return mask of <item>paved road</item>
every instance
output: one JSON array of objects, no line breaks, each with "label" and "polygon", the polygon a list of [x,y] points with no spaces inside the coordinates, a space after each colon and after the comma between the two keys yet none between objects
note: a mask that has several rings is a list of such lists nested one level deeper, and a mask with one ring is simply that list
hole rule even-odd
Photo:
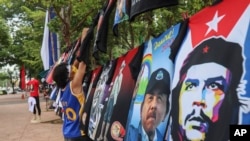
[{"label": "paved road", "polygon": [[32,113],[28,111],[28,107],[27,98],[22,99],[21,94],[16,94],[12,95],[0,95],[0,108],[1,106],[0,113],[0,141],[63,141],[62,133],[61,130],[62,126],[62,122],[59,116],[57,116],[53,110],[46,110],[46,103],[43,97],[40,97],[42,116],[41,114],[42,122],[40,123],[34,124],[30,123],[30,119],[32,118]]}]

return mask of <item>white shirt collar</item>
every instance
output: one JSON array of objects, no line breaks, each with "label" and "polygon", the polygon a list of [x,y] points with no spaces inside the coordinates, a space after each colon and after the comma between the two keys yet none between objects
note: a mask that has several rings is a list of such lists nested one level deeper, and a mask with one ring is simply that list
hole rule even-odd
[{"label": "white shirt collar", "polygon": [[[148,135],[146,133],[142,125],[142,141],[149,141]],[[157,141],[157,133],[155,129],[155,133],[153,141]]]}]

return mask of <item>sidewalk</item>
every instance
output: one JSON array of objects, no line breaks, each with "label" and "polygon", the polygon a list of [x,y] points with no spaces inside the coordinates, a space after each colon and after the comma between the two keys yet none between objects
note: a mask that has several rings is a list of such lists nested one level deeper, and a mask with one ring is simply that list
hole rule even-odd
[{"label": "sidewalk", "polygon": [[11,94],[9,95],[0,95],[0,108],[1,106],[0,115],[0,140],[5,141],[62,141],[64,140],[62,134],[61,127],[62,129],[62,122],[60,118],[60,117],[55,114],[54,110],[46,110],[46,104],[45,100],[41,95],[40,99],[40,103],[42,112],[41,114],[42,122],[40,123],[34,124],[30,123],[30,121],[32,117],[32,113],[28,111],[28,107],[27,98],[22,99],[22,94]]}]

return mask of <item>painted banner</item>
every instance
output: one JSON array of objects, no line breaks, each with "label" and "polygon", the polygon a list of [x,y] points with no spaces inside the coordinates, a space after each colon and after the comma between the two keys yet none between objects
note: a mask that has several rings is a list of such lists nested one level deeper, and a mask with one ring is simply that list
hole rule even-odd
[{"label": "painted banner", "polygon": [[[108,130],[106,136],[107,140],[112,141],[123,140],[125,136],[126,132],[125,128],[127,123],[128,114],[130,106],[131,101],[133,96],[133,91],[135,87],[135,83],[140,70],[140,66],[142,61],[144,47],[140,46],[128,51],[124,56],[124,59],[120,67],[118,66],[117,65],[118,71],[116,69],[116,74],[113,78],[113,84],[107,105],[106,113],[109,112],[109,105],[113,102],[112,100],[112,96],[116,94],[116,100],[114,100],[112,113],[109,115],[111,116],[106,125],[106,130]],[[118,82],[118,85],[120,82],[120,88],[116,86]],[[122,78],[119,77],[122,76]]]},{"label": "painted banner", "polygon": [[250,124],[250,85],[248,82],[250,78],[250,5],[250,0],[241,0],[237,1],[231,0],[224,0],[217,4],[205,8],[191,17],[190,19],[188,33],[180,48],[176,57],[175,68],[172,86],[172,102],[171,123],[168,128],[165,140],[170,141],[196,140],[215,141],[224,141],[229,140],[230,125],[241,125]]},{"label": "painted banner", "polygon": [[[108,104],[108,101],[112,101],[110,99],[111,96],[113,101],[116,101],[117,97],[117,95],[114,95],[110,96],[111,92],[111,88],[112,88],[114,84],[113,79],[117,74],[117,66],[118,68],[120,67],[122,62],[125,59],[122,57],[120,57],[115,60],[116,64],[112,67],[114,67],[112,70],[112,74],[109,81],[108,85],[106,85],[104,96],[104,101],[101,102],[100,106],[104,108],[100,114],[101,116],[99,122],[96,126],[95,129],[97,133],[96,134],[94,139],[92,140],[103,140],[104,138],[104,134],[106,134],[106,123],[110,121],[110,119],[113,109],[113,103]],[[121,85],[117,83],[116,86],[117,86]],[[107,109],[109,109],[109,112],[107,112]],[[88,131],[91,132],[91,130]],[[110,106],[107,106],[108,105]]]},{"label": "painted banner", "polygon": [[113,64],[113,61],[108,61],[103,67],[102,71],[98,80],[97,84],[93,97],[90,113],[89,125],[88,134],[90,138],[94,140],[96,135],[97,129],[101,116],[102,110],[103,112],[103,107],[104,107],[102,102],[105,95],[105,90],[109,89],[109,85],[111,85],[107,83],[111,76],[112,78],[113,74],[110,74],[110,73],[112,66],[115,66],[115,64]]},{"label": "painted banner", "polygon": [[180,28],[182,24],[178,23],[167,30],[157,37],[150,40],[144,43],[144,52],[142,64],[141,68],[140,73],[137,79],[137,83],[134,92],[133,103],[131,103],[130,111],[126,128],[126,134],[125,141],[138,140],[138,141],[145,140],[152,140],[163,141],[165,132],[169,116],[170,106],[170,91],[174,68],[174,63],[170,58],[172,50],[171,47],[172,44],[178,36]]},{"label": "painted banner", "polygon": [[90,112],[93,99],[94,94],[96,87],[98,81],[102,71],[102,66],[100,66],[98,67],[93,70],[92,71],[91,75],[92,73],[91,79],[88,90],[86,99],[85,104],[83,110],[82,121],[80,123],[81,127],[85,133],[86,134],[88,133],[88,129],[90,116]]}]

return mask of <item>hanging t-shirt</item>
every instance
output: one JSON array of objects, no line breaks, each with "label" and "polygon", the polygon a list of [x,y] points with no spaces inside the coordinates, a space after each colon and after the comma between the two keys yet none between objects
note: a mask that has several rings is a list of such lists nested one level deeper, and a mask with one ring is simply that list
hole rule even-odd
[{"label": "hanging t-shirt", "polygon": [[133,49],[129,51],[118,59],[123,58],[122,62],[119,64],[117,64],[116,70],[112,80],[111,85],[110,93],[105,114],[104,121],[103,123],[106,123],[105,130],[107,130],[105,135],[105,133],[104,132],[104,137],[108,139],[110,141],[116,140],[123,139],[125,135],[125,130],[130,103],[133,95],[133,90],[135,86],[136,79],[138,74],[139,69],[141,64],[143,51],[143,46],[141,46]]},{"label": "hanging t-shirt", "polygon": [[114,17],[113,32],[115,36],[118,36],[118,24],[124,21],[129,20],[129,8],[130,6],[129,1],[125,0],[117,0],[115,15]]},{"label": "hanging t-shirt", "polygon": [[101,10],[101,11],[98,23],[96,37],[94,44],[94,57],[96,52],[97,54],[97,51],[105,52],[106,54],[107,48],[107,40],[109,21],[109,17],[115,6],[116,2],[115,0],[108,0],[107,2]]},{"label": "hanging t-shirt", "polygon": [[82,87],[83,85],[83,90],[86,98],[87,96],[87,94],[89,87],[91,81],[92,71],[87,72],[84,76],[83,81]]},{"label": "hanging t-shirt", "polygon": [[[109,77],[109,83],[106,88],[105,91],[105,97],[106,97],[103,104],[104,108],[101,114],[101,117],[99,123],[103,123],[98,125],[103,127],[100,127],[96,126],[98,132],[93,139],[94,141],[97,137],[99,141],[100,137],[102,139],[104,138],[99,136],[105,134],[103,133],[105,128],[104,126],[107,124],[104,124],[107,118],[109,118],[110,119],[112,112],[111,113],[113,106],[113,104],[111,103],[108,104],[111,106],[108,106],[110,110],[109,111],[111,112],[107,113],[109,112],[106,113],[108,103],[111,89],[113,85],[113,79],[114,75],[116,75],[117,70],[117,66],[121,66],[121,64],[124,59],[123,57],[118,57],[120,58],[116,59],[116,64],[113,66],[116,67],[112,69],[113,71],[113,72],[110,77],[111,77],[111,82]],[[93,130],[91,126],[89,126],[89,134],[91,135],[93,131],[91,130]],[[110,116],[107,116],[108,115]],[[101,130],[103,131],[100,131]]]},{"label": "hanging t-shirt", "polygon": [[[225,0],[215,5],[205,8],[191,17],[190,16],[189,28],[186,37],[181,46],[176,57],[175,70],[172,86],[172,102],[171,123],[168,128],[171,129],[167,132],[166,141],[173,141],[190,140],[223,141],[229,140],[230,134],[230,125],[250,125],[250,86],[249,82],[250,54],[250,9],[249,0],[240,0],[236,2],[233,0]],[[238,138],[237,140],[242,140]]]},{"label": "hanging t-shirt", "polygon": [[130,19],[131,20],[133,20],[134,17],[144,12],[145,12],[159,8],[173,6],[178,4],[178,0],[131,0]]},{"label": "hanging t-shirt", "polygon": [[89,127],[88,134],[90,138],[94,140],[97,130],[98,125],[101,117],[101,113],[102,113],[104,107],[102,101],[104,96],[105,90],[105,89],[109,87],[107,87],[107,83],[111,76],[113,76],[113,74],[110,74],[110,71],[112,67],[113,63],[113,61],[108,61],[103,67],[102,71],[98,80],[97,84],[93,97],[92,104],[90,112]]},{"label": "hanging t-shirt", "polygon": [[56,100],[58,91],[59,89],[56,85],[52,90],[50,94],[50,99],[54,101]]},{"label": "hanging t-shirt", "polygon": [[28,110],[33,113],[35,105],[36,105],[36,101],[34,97],[29,97],[28,100]]},{"label": "hanging t-shirt", "polygon": [[84,105],[83,112],[82,117],[81,115],[82,122],[80,122],[81,126],[82,130],[83,128],[84,133],[88,133],[89,120],[91,107],[94,93],[96,86],[102,70],[102,66],[97,67],[96,69],[92,70],[91,82],[90,82],[87,94],[86,101]]}]

